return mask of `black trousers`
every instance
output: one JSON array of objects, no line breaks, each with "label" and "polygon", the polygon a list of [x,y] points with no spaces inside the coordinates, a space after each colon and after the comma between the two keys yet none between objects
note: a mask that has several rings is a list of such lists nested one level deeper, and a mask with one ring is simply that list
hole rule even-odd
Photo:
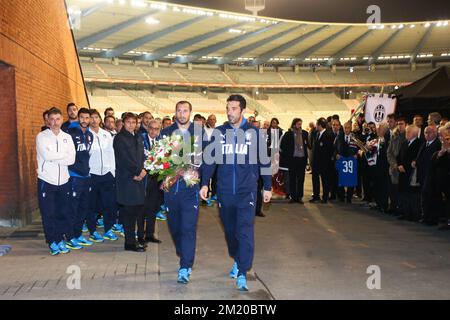
[{"label": "black trousers", "polygon": [[313,167],[312,175],[313,189],[313,198],[318,200],[319,198],[320,200],[320,186],[322,183],[322,189],[323,191],[322,198],[324,201],[328,201],[330,188],[330,168],[322,170],[318,170]]},{"label": "black trousers", "polygon": [[389,207],[390,210],[397,211],[398,209],[398,192],[399,194],[398,188],[398,184],[393,184],[391,179],[390,177],[388,182],[389,194],[389,198],[390,202]]},{"label": "black trousers", "polygon": [[257,214],[261,213],[263,201],[263,181],[261,177],[259,177],[258,182],[258,186],[256,194],[257,199],[256,206],[256,214]]},{"label": "black trousers", "polygon": [[411,187],[411,190],[406,190],[399,193],[399,205],[401,214],[408,220],[414,221],[418,221],[420,218],[420,194],[419,190],[413,190]]},{"label": "black trousers", "polygon": [[345,199],[350,202],[351,202],[354,192],[355,187],[339,187],[338,189],[338,193],[339,199],[343,200]]},{"label": "black trousers", "polygon": [[138,206],[122,206],[121,208],[120,215],[122,219],[124,227],[125,233],[125,245],[136,245],[136,225],[139,221],[143,222],[143,218],[144,206],[139,204]]},{"label": "black trousers", "polygon": [[435,192],[433,193],[427,190],[422,190],[421,195],[421,202],[423,213],[423,218],[425,222],[430,223],[438,223],[440,219],[441,214],[445,211],[444,208],[444,204],[441,192]]},{"label": "black trousers", "polygon": [[389,184],[390,178],[388,174],[389,173],[385,173],[377,172],[379,173],[374,176],[374,187],[373,192],[376,203],[378,207],[385,211],[389,210],[388,209],[389,203],[388,198],[389,200]]},{"label": "black trousers", "polygon": [[146,194],[144,206],[144,211],[142,216],[140,216],[141,221],[138,221],[138,230],[137,232],[139,240],[143,240],[145,237],[150,238],[154,236],[155,228],[156,215],[160,208],[163,202],[163,192],[164,191],[160,190],[158,182],[154,178],[148,177],[146,188]]},{"label": "black trousers", "polygon": [[304,195],[304,187],[305,173],[307,162],[307,156],[303,157],[294,157],[293,163],[289,166],[289,170],[290,196],[292,200],[297,201],[301,200]]}]

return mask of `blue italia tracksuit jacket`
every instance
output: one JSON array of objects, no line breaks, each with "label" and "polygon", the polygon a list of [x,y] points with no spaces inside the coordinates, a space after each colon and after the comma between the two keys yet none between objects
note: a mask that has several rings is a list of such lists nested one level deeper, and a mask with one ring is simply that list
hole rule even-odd
[{"label": "blue italia tracksuit jacket", "polygon": [[259,176],[263,179],[264,190],[270,191],[272,186],[270,164],[270,159],[266,154],[265,160],[260,157],[260,151],[267,154],[265,141],[260,142],[261,138],[258,129],[251,125],[244,119],[239,129],[235,129],[229,124],[217,127],[212,136],[210,147],[214,147],[212,154],[215,158],[215,162],[205,160],[209,150],[204,151],[204,161],[202,165],[202,186],[207,186],[209,180],[217,169],[217,193],[220,215],[224,228],[229,254],[238,264],[239,274],[244,274],[251,269],[254,253],[254,226]]},{"label": "blue italia tracksuit jacket", "polygon": [[[168,191],[164,193],[164,202],[167,208],[168,216],[168,224],[170,232],[176,247],[177,254],[180,258],[180,268],[192,268],[195,259],[196,239],[197,226],[199,209],[199,185],[187,187],[183,179],[181,177]],[[203,129],[191,123],[188,130],[184,133],[179,130],[177,122],[172,125],[162,130],[160,134],[160,138],[177,134],[184,135],[190,138],[195,137],[197,143],[202,143],[202,139],[206,136]],[[188,144],[190,140],[186,140]]]},{"label": "blue italia tracksuit jacket", "polygon": [[76,158],[75,162],[69,169],[71,188],[71,206],[72,211],[71,215],[72,219],[73,237],[78,239],[82,234],[82,227],[90,212],[89,194],[90,190],[90,172],[89,161],[90,157],[89,153],[93,142],[93,135],[88,128],[84,134],[78,122],[74,122],[69,127],[68,132],[71,136],[75,146],[76,154]]}]

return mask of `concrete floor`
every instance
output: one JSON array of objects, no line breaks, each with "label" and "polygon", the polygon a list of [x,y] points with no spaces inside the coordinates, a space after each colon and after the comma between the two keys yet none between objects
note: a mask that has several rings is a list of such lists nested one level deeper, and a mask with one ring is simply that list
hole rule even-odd
[{"label": "concrete floor", "polygon": [[[0,258],[0,299],[209,299],[216,300],[233,299],[237,300],[270,299],[450,299],[450,232],[440,231],[434,228],[397,220],[372,211],[355,204],[348,206],[341,204],[296,204],[274,203],[264,210],[268,217],[256,219],[256,251],[253,271],[249,276],[250,293],[242,293],[235,290],[234,281],[226,277],[233,261],[228,257],[222,230],[216,208],[202,208],[199,222],[197,256],[191,283],[187,285],[176,284],[177,261],[166,223],[159,221],[158,236],[164,242],[160,245],[150,245],[148,252],[144,254],[124,252],[122,239],[115,243],[97,244],[81,251],[54,257],[48,255],[39,224],[14,232],[13,237],[0,239],[0,244],[10,244],[13,248],[12,252]],[[79,266],[81,271],[81,290],[69,290],[67,284],[70,274],[65,273],[70,265]],[[367,268],[374,265],[379,266],[381,274],[381,289],[368,289],[367,282],[368,277]]]}]

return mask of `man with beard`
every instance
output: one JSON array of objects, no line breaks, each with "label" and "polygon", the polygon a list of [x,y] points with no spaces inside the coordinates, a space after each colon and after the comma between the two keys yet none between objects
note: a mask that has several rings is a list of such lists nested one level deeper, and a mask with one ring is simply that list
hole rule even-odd
[{"label": "man with beard", "polygon": [[[91,147],[93,142],[93,134],[89,131],[90,119],[90,110],[86,108],[81,108],[78,112],[77,118],[80,120],[72,123],[68,128],[68,132],[71,136],[75,146],[76,152],[76,159],[74,164],[69,167],[71,190],[71,198],[70,202],[72,211],[73,238],[68,242],[67,246],[71,249],[80,249],[83,247],[93,245],[93,242],[84,238],[82,234],[83,226],[90,208],[89,202],[90,184],[90,168],[89,164]],[[92,238],[91,234],[91,239],[96,242],[102,242],[104,238],[98,237]]]},{"label": "man with beard", "polygon": [[115,124],[116,120],[113,116],[108,115],[108,116],[105,117],[104,122],[104,129],[108,132],[109,132],[112,137],[114,137],[117,133]]},{"label": "man with beard", "polygon": [[[272,196],[271,189],[272,185],[271,176],[270,159],[267,155],[265,141],[259,143],[260,137],[257,130],[244,118],[244,112],[246,108],[246,100],[240,95],[231,95],[227,101],[227,109],[228,123],[217,128],[213,135],[210,151],[214,154],[205,152],[202,170],[202,188],[200,192],[201,199],[207,199],[208,191],[208,182],[215,170],[217,170],[218,188],[217,192],[221,218],[224,228],[229,254],[235,261],[229,276],[237,279],[236,284],[239,291],[248,291],[246,273],[251,269],[254,253],[254,230],[256,195],[259,176],[263,178],[264,192],[263,199],[267,204]],[[261,157],[265,153],[267,164],[261,164]]]},{"label": "man with beard", "polygon": [[69,103],[67,106],[67,112],[69,119],[65,122],[63,124],[61,128],[64,132],[68,133],[69,127],[74,123],[78,121],[78,107],[73,103]]},{"label": "man with beard", "polygon": [[[189,283],[195,258],[197,227],[199,208],[199,201],[198,194],[200,185],[188,186],[183,178],[178,178],[176,182],[164,194],[164,202],[167,209],[169,229],[176,248],[176,252],[180,259],[180,266],[178,274],[178,283],[188,284]],[[182,135],[185,146],[190,148],[192,137],[195,144],[201,144],[204,136],[204,130],[190,121],[192,106],[190,102],[186,101],[180,101],[176,105],[175,123],[161,131],[160,138],[169,137],[173,135]],[[195,167],[195,162],[191,164]]]}]

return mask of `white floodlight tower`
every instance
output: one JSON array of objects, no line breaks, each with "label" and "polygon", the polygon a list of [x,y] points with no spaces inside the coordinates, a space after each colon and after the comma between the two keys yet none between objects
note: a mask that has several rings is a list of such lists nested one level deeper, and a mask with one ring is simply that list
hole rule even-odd
[{"label": "white floodlight tower", "polygon": [[261,11],[265,9],[265,0],[245,0],[245,8],[247,11],[251,11],[254,16],[257,16],[259,11]]}]

